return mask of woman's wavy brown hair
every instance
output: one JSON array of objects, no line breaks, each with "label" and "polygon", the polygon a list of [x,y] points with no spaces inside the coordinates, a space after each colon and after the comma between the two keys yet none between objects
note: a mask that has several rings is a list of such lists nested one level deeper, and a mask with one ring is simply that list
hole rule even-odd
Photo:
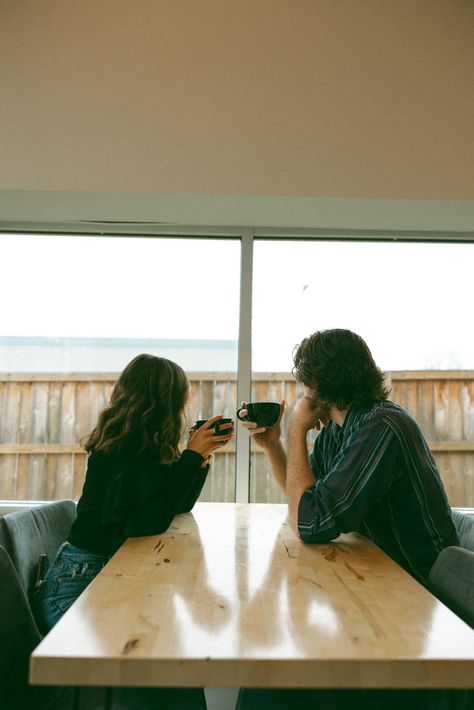
[{"label": "woman's wavy brown hair", "polygon": [[352,405],[367,406],[387,399],[390,391],[385,385],[384,374],[377,366],[366,343],[361,337],[349,330],[343,329],[331,329],[316,332],[302,341],[296,348],[293,356],[294,362],[293,373],[297,380],[315,391],[315,402],[326,407],[336,406],[340,411]]},{"label": "woman's wavy brown hair", "polygon": [[183,414],[189,389],[189,381],[181,367],[170,360],[147,354],[141,354],[134,358],[126,367],[116,383],[111,396],[110,404],[100,414],[97,425],[83,443],[85,450],[90,453],[98,451],[150,456],[164,463],[170,463],[179,456],[178,446],[183,427]]}]

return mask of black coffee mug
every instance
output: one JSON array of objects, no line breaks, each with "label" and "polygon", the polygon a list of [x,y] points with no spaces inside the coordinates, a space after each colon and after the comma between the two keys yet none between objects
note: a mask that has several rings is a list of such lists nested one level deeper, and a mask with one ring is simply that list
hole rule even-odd
[{"label": "black coffee mug", "polygon": [[[210,427],[214,429],[214,436],[229,434],[232,432],[232,418],[222,418],[215,423]],[[195,422],[195,426],[196,430],[205,424],[209,419],[200,419]]]},{"label": "black coffee mug", "polygon": [[[256,422],[259,427],[272,428],[276,423],[280,414],[280,404],[276,402],[251,402],[237,411],[237,418],[242,421],[247,421]],[[242,410],[247,410],[247,416],[243,417],[239,415]]]}]

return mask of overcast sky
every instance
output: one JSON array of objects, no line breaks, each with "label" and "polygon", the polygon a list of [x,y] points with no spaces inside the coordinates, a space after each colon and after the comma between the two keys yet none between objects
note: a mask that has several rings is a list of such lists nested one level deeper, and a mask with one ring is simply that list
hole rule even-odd
[{"label": "overcast sky", "polygon": [[[257,370],[290,370],[293,345],[315,330],[336,327],[349,327],[364,337],[382,369],[474,369],[474,338],[472,334],[472,284],[474,269],[474,244],[430,244],[267,241],[254,244],[253,368]],[[0,258],[3,266],[0,287],[2,307],[0,335],[200,339],[238,340],[240,246],[239,241],[46,236],[34,235],[0,235]]]}]

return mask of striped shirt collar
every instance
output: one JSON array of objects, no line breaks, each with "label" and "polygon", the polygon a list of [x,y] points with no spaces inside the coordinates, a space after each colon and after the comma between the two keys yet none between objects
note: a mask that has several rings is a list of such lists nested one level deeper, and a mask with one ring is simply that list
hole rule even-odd
[{"label": "striped shirt collar", "polygon": [[347,439],[354,430],[357,430],[360,425],[370,413],[383,404],[382,402],[377,402],[371,405],[363,407],[352,405],[349,409],[346,415],[342,427],[333,421],[332,424],[332,435],[337,444],[341,445],[345,439]]}]

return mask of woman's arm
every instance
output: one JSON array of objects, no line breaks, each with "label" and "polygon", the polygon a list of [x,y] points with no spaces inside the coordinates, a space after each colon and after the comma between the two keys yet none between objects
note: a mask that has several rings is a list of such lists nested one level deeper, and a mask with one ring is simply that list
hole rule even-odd
[{"label": "woman's arm", "polygon": [[145,477],[146,483],[141,485],[139,495],[133,485],[133,481],[129,480],[127,488],[130,496],[127,512],[126,532],[127,536],[137,536],[161,533],[168,528],[175,515],[191,509],[198,497],[206,479],[209,467],[202,468],[203,456],[187,448],[178,460],[171,464],[160,464],[153,466],[153,470],[144,470],[140,471],[141,478]]}]

